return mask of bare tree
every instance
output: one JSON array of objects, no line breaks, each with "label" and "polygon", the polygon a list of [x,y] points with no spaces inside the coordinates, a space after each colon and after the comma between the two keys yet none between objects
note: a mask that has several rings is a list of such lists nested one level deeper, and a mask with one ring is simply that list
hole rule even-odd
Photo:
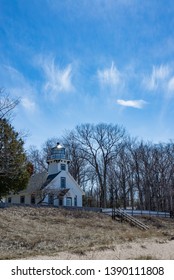
[{"label": "bare tree", "polygon": [[77,182],[83,189],[84,190],[86,189],[89,181],[92,180],[93,180],[93,171],[87,160],[86,161],[85,156],[83,150],[82,148],[81,150],[81,145],[75,138],[75,136],[73,132],[71,131],[69,132],[67,131],[63,138],[63,143],[67,151],[70,161],[69,167],[69,171],[73,177]]},{"label": "bare tree", "polygon": [[10,119],[9,118],[11,115],[12,111],[19,103],[19,99],[12,99],[8,93],[2,88],[0,88],[0,117],[1,119],[6,118]]},{"label": "bare tree", "polygon": [[124,140],[126,136],[125,130],[121,127],[114,125],[101,123],[97,125],[85,124],[76,127],[74,132],[74,136],[76,140],[80,145],[80,149],[83,153],[83,158],[88,162],[95,172],[99,186],[100,190],[100,207],[106,207],[107,203],[107,175],[109,163],[115,158],[120,148],[121,144]]},{"label": "bare tree", "polygon": [[34,174],[35,173],[40,173],[47,170],[46,158],[43,155],[42,151],[41,151],[34,146],[30,146],[27,152],[27,156],[28,160],[32,163],[33,167]]}]

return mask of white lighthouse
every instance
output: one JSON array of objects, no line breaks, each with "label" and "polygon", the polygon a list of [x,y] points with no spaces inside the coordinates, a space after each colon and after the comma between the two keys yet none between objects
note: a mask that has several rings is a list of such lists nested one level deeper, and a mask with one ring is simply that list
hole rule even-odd
[{"label": "white lighthouse", "polygon": [[55,147],[51,148],[47,159],[48,167],[48,176],[44,185],[43,190],[47,194],[43,202],[57,206],[82,206],[82,197],[84,194],[83,190],[80,187],[71,175],[68,170],[68,166],[70,162],[68,155],[66,154],[66,150],[64,146],[63,147],[59,142]]},{"label": "white lighthouse", "polygon": [[39,204],[56,206],[73,207],[82,207],[82,198],[84,194],[83,190],[80,187],[71,175],[68,170],[68,166],[70,161],[66,153],[66,149],[58,143],[55,147],[51,148],[47,159],[48,167],[48,172],[44,172],[32,175],[30,179],[27,188],[17,194],[11,194],[6,197],[6,202],[10,203],[31,204]]}]

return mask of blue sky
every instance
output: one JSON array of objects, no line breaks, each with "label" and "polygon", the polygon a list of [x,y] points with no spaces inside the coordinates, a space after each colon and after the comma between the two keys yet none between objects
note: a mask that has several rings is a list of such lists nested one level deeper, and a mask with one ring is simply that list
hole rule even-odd
[{"label": "blue sky", "polygon": [[66,129],[73,129],[77,124],[86,123],[97,123],[102,122],[123,125],[131,136],[155,142],[167,142],[174,139],[174,36],[174,0],[53,0],[0,0],[0,87],[4,87],[9,94],[13,97],[21,99],[20,105],[16,108],[16,115],[13,121],[14,127],[19,131],[27,131],[29,135],[26,140],[26,147],[33,145],[40,147],[48,138],[61,136]]}]

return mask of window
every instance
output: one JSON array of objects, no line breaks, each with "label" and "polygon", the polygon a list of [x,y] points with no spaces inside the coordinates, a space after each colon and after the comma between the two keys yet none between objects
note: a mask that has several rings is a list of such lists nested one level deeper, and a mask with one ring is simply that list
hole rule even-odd
[{"label": "window", "polygon": [[65,170],[64,171],[66,170],[66,165],[65,164],[61,164],[61,170]]},{"label": "window", "polygon": [[33,193],[31,196],[31,204],[35,204],[35,195]]},{"label": "window", "polygon": [[67,197],[66,200],[66,206],[72,206],[72,198],[71,197]]},{"label": "window", "polygon": [[12,201],[11,197],[8,197],[8,203],[11,203]]},{"label": "window", "polygon": [[66,178],[65,177],[61,177],[61,188],[66,188]]},{"label": "window", "polygon": [[65,157],[65,148],[58,149],[54,149],[54,147],[51,151],[51,158],[54,159],[64,159]]},{"label": "window", "polygon": [[77,206],[77,196],[75,196],[74,199],[74,206]]},{"label": "window", "polygon": [[54,203],[54,195],[53,194],[49,194],[48,197],[48,203],[49,205],[53,205]]},{"label": "window", "polygon": [[25,203],[25,196],[20,196],[20,202],[21,204]]}]

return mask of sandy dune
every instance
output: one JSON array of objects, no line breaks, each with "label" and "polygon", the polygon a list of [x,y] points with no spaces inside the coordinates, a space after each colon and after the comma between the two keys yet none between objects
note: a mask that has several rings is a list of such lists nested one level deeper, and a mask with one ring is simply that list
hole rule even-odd
[{"label": "sandy dune", "polygon": [[174,260],[174,240],[163,241],[156,239],[148,239],[143,241],[143,242],[139,240],[136,242],[129,242],[122,244],[117,244],[111,251],[111,249],[96,251],[91,251],[84,254],[72,254],[68,252],[61,252],[52,256],[45,256],[47,255],[41,256],[42,255],[28,258],[29,259],[52,259],[57,260],[64,259],[81,260],[85,259],[92,260],[90,259],[99,260],[105,260],[105,259],[109,260],[118,259],[122,260],[127,259],[145,259]]}]

